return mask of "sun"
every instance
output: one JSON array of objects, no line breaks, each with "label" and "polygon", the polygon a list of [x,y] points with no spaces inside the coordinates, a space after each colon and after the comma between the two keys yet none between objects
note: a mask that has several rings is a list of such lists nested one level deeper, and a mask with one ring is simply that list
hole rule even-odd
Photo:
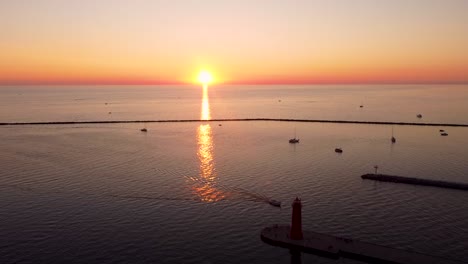
[{"label": "sun", "polygon": [[203,70],[199,72],[197,80],[204,85],[206,85],[212,82],[213,82],[213,77],[211,73],[205,70]]}]

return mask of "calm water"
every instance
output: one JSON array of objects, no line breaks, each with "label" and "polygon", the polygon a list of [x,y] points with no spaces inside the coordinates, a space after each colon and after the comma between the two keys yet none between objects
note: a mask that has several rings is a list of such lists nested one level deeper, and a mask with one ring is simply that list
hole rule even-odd
[{"label": "calm water", "polygon": [[[280,118],[387,121],[450,123],[468,123],[468,85],[444,85],[430,86],[426,85],[386,86],[215,86],[209,88],[210,109],[212,118]],[[55,121],[119,120],[178,119],[199,119],[202,89],[196,86],[140,87],[125,86],[89,87],[57,87],[0,87],[0,122]],[[423,114],[423,119],[417,119],[416,114]],[[362,103],[364,108],[358,108]]]},{"label": "calm water", "polygon": [[[148,133],[140,133],[141,124],[84,125],[0,127],[0,263],[290,263],[289,251],[262,243],[258,234],[264,226],[290,222],[290,203],[296,195],[303,198],[303,226],[307,229],[460,260],[468,261],[468,193],[462,191],[360,180],[360,175],[372,171],[376,163],[382,173],[464,182],[468,182],[468,128],[394,127],[397,144],[390,144],[391,126],[338,124],[261,122],[225,122],[221,123],[147,123]],[[418,86],[266,87],[211,87],[204,93],[199,87],[65,87],[0,87],[0,122],[153,119],[191,119],[264,117],[388,121],[468,123],[468,86]],[[358,263],[347,259],[331,260],[308,254],[303,256],[303,263]],[[284,202],[282,210],[271,206],[264,201],[270,197]],[[287,141],[295,131],[302,141],[291,146]],[[447,129],[448,137],[439,137],[439,129]],[[332,151],[339,146],[345,151],[341,155]],[[420,121],[415,117],[418,113],[424,114]]]}]

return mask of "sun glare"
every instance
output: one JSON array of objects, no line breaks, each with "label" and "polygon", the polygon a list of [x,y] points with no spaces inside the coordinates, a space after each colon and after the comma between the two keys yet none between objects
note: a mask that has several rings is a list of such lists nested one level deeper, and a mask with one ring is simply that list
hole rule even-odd
[{"label": "sun glare", "polygon": [[213,77],[211,73],[207,71],[203,70],[198,75],[198,81],[203,84],[206,85],[212,82],[213,81]]}]

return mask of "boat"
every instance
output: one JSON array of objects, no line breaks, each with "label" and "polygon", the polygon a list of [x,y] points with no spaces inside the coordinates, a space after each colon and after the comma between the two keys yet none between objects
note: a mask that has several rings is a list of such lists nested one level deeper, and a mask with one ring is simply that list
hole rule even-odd
[{"label": "boat", "polygon": [[363,105],[361,103],[360,108],[363,108]]},{"label": "boat", "polygon": [[289,143],[299,143],[299,139],[295,138],[291,138],[293,139],[289,139]]},{"label": "boat", "polygon": [[335,148],[335,152],[337,153],[341,153],[344,151],[340,148]]},{"label": "boat", "polygon": [[440,128],[439,132],[445,132],[445,130],[441,129]]},{"label": "boat", "polygon": [[444,132],[439,135],[443,136],[448,136],[448,133]]},{"label": "boat", "polygon": [[148,131],[146,127],[146,123],[145,122],[145,127],[139,130],[142,132],[147,132]]},{"label": "boat", "polygon": [[393,125],[392,127],[392,133],[391,142],[394,143],[396,142],[396,139],[393,134]]},{"label": "boat", "polygon": [[277,207],[281,207],[281,202],[273,199],[269,199],[271,200],[268,200],[268,203],[273,206]]},{"label": "boat", "polygon": [[296,130],[295,128],[294,137],[295,138],[289,139],[289,143],[296,144],[294,143],[299,143],[299,140],[296,136]]},{"label": "boat", "polygon": [[417,117],[418,118],[422,118],[422,114],[418,114]]}]

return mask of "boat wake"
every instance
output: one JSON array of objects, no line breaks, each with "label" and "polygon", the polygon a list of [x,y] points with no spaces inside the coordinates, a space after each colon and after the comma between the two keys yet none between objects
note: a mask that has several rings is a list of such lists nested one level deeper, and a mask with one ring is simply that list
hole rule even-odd
[{"label": "boat wake", "polygon": [[178,201],[197,201],[200,199],[188,198],[175,197],[155,196],[146,196],[126,195],[115,195],[111,194],[113,195],[108,195],[111,197],[127,199],[133,199],[152,200],[159,200]]},{"label": "boat wake", "polygon": [[244,188],[238,187],[232,187],[215,182],[210,181],[196,177],[186,177],[188,181],[194,182],[197,184],[208,186],[224,194],[224,199],[235,200],[241,200],[253,202],[260,202],[272,205],[278,207],[280,206],[281,202],[274,200],[266,195],[248,190]]},{"label": "boat wake", "polygon": [[[225,200],[238,200],[254,202],[260,202],[279,207],[281,203],[262,194],[250,191],[246,189],[238,187],[229,187],[225,185],[215,183],[192,177],[187,177],[193,181],[197,182],[217,191],[211,192],[215,194],[220,193],[222,198],[216,201]],[[151,196],[153,195],[143,195],[121,194],[104,194],[104,196],[123,199],[155,200],[176,201],[204,201],[199,197],[174,197],[159,195]],[[41,190],[18,184],[2,184],[0,188],[9,188],[24,192],[28,192],[38,194],[46,193]],[[49,192],[46,194],[57,193],[64,193],[62,192]]]}]

